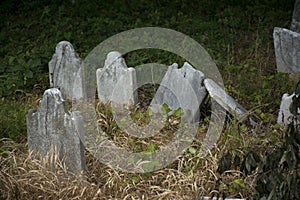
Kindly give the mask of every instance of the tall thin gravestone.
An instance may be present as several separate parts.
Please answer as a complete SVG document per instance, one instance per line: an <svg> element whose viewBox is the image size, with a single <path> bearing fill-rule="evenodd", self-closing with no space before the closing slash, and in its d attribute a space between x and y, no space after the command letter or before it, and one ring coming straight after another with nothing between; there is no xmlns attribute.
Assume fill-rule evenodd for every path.
<svg viewBox="0 0 300 200"><path fill-rule="evenodd" d="M57 44L55 53L52 58L52 59L49 63L49 70L50 86L55 88L59 88L62 93L64 98L73 99L80 99L86 97L85 91L84 76L84 66L83 61L79 58L74 49L71 43L66 41L62 41Z"/></svg>

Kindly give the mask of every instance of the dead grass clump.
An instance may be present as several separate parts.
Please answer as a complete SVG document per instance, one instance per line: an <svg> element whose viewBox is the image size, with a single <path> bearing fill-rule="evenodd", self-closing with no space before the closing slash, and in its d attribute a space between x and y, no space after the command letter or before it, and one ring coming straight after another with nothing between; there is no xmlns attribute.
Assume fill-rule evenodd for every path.
<svg viewBox="0 0 300 200"><path fill-rule="evenodd" d="M26 145L17 145L9 141L1 140L2 145L1 150L8 147L2 144L11 143L14 147L10 146L10 153L2 152L0 157L1 167L0 176L1 194L1 198L6 199L198 199L202 196L217 194L225 192L227 196L245 196L251 194L254 176L246 177L239 171L228 171L222 174L217 174L219 152L209 155L204 158L200 158L196 155L187 152L166 168L151 173L133 174L117 171L97 161L91 154L87 153L87 170L86 174L76 175L68 173L65 167L54 153L42 160L36 159L32 153L28 153ZM238 180L243 183L248 191L245 191L238 188L233 192L234 183Z"/></svg>
<svg viewBox="0 0 300 200"><path fill-rule="evenodd" d="M91 199L95 197L101 197L101 192L95 184L89 183L83 175L70 174L67 170L66 166L60 161L54 151L49 153L50 154L43 159L37 159L33 153L28 153L27 147L24 145L17 145L11 141L3 139L1 141L0 168L0 191L2 199ZM5 149L14 149L8 153Z"/></svg>
<svg viewBox="0 0 300 200"><path fill-rule="evenodd" d="M205 127L199 128L195 139L189 148L171 164L164 168L153 172L139 173L134 174L118 171L100 162L90 153L86 151L87 168L86 173L77 175L70 173L54 151L50 152L46 157L42 159L32 152L28 152L26 144L17 144L10 140L0 139L0 194L2 199L199 199L204 196L248 197L254 194L255 178L257 174L257 168L251 173L246 175L240 166L230 166L224 171L218 172L219 159L227 152L231 151L241 157L247 153L249 149L255 149L261 157L267 149L263 138L269 138L273 133L260 136L262 140L257 140L257 136L247 127L234 121L227 123L227 128L221 136L218 145L205 157L201 157L201 141ZM121 147L133 151L153 151L157 149L148 147L154 144L158 147L169 142L172 135L177 129L178 123L174 123L178 118L170 117L166 127L158 134L153 137L142 139L131 137L119 130L107 105L99 105L104 112L99 113L99 123L101 127L111 140ZM274 137L274 144L279 141Z"/></svg>

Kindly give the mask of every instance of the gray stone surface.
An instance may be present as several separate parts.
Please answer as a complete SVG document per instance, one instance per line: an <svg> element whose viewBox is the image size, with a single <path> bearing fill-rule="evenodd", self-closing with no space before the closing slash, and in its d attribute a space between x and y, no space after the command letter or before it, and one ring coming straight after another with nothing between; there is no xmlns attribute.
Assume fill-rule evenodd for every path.
<svg viewBox="0 0 300 200"><path fill-rule="evenodd" d="M300 33L298 33L288 30L289 29L279 28L275 27L274 30L273 34L276 59L277 70L279 71L286 72L293 74L300 74Z"/></svg>
<svg viewBox="0 0 300 200"><path fill-rule="evenodd" d="M296 95L293 93L292 95L288 95L286 92L285 94L283 94L281 103L280 108L279 115L278 113L277 123L285 125L288 125L289 123L290 117L292 117L293 116L289 109L291 104L293 100L292 98Z"/></svg>
<svg viewBox="0 0 300 200"><path fill-rule="evenodd" d="M128 68L124 60L119 52L113 51L108 54L103 68L98 68L96 74L97 78L97 82L98 96L102 103L113 102L117 104L129 106L136 104L138 100L136 91L137 87L136 82L136 73L134 68Z"/></svg>
<svg viewBox="0 0 300 200"><path fill-rule="evenodd" d="M244 119L246 116L247 110L244 108L239 104L230 96L216 83L213 80L209 79L205 79L204 82L204 84L208 92L212 99L213 99L223 108L234 116L237 117L238 120Z"/></svg>
<svg viewBox="0 0 300 200"><path fill-rule="evenodd" d="M72 44L66 41L62 41L57 44L55 53L52 58L52 59L49 63L49 70L50 86L55 88L59 88L62 93L64 98L73 99L80 99L86 97L85 91L84 78L84 65L82 61L78 56L74 50Z"/></svg>
<svg viewBox="0 0 300 200"><path fill-rule="evenodd" d="M67 109L66 104L60 92L56 87L45 91L39 106L38 110L30 110L26 117L27 123L28 145L30 150L38 151L43 157L55 147L60 158L63 159L69 170L75 173L86 170L85 169L84 138L83 121L79 112L69 112Z"/></svg>
<svg viewBox="0 0 300 200"><path fill-rule="evenodd" d="M300 0L296 0L293 13L292 21L291 26L291 30L295 32L300 33Z"/></svg>
<svg viewBox="0 0 300 200"><path fill-rule="evenodd" d="M163 104L167 104L171 110L171 112L181 107L183 109L184 117L188 122L194 122L199 120L199 108L202 102L206 96L207 92L204 86L201 85L204 79L204 74L199 71L194 69L189 63L185 62L182 68L178 69L178 65L175 63L169 67L149 107L155 112L161 112L161 107ZM188 114L186 113L191 112ZM195 97L195 99L192 98Z"/></svg>

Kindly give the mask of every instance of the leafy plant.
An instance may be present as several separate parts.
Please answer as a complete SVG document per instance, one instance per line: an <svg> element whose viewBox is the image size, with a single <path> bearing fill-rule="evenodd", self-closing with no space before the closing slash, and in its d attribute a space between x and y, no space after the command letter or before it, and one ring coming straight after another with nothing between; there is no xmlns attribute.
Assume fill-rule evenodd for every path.
<svg viewBox="0 0 300 200"><path fill-rule="evenodd" d="M300 157L299 153L300 141L300 131L298 122L300 104L299 91L300 86L298 83L295 92L296 95L290 107L290 110L293 115L294 120L290 123L286 132L282 146L278 148L269 154L265 156L265 157L260 167L259 173L256 180L256 193L254 199L264 198L267 199L300 199L300 194L299 190L300 186Z"/></svg>
<svg viewBox="0 0 300 200"><path fill-rule="evenodd" d="M0 100L0 108L1 106L0 113L1 118L0 127L0 138L9 138L13 139L17 141L24 141L27 135L26 124L26 116L27 112L33 104L30 100L20 103L14 100L10 99L3 98L1 99Z"/></svg>
<svg viewBox="0 0 300 200"><path fill-rule="evenodd" d="M256 179L256 193L254 199L264 198L267 199L299 199L300 195L299 191L300 185L299 166L300 162L299 155L299 144L296 139L299 132L292 127L295 125L290 125L286 135L284 145L280 148L269 154L265 156L258 175Z"/></svg>

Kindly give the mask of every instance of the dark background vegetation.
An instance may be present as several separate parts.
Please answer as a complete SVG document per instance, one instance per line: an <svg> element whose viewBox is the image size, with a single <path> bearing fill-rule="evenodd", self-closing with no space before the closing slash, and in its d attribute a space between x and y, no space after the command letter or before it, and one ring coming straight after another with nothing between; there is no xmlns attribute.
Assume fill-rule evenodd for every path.
<svg viewBox="0 0 300 200"><path fill-rule="evenodd" d="M197 0L175 0L171 1L161 0L144 0L84 1L76 0L54 1L46 0L39 1L27 0L5 0L0 3L0 129L0 138L10 138L18 142L26 143L26 124L25 117L28 109L36 107L45 89L49 88L48 71L48 63L51 59L57 43L63 40L70 41L79 55L82 59L96 46L107 38L120 32L139 27L160 27L169 28L184 33L199 42L209 53L217 65L223 77L226 91L247 109L252 110L266 127L265 132L274 132L274 137L260 139L264 145L271 143L277 145L282 143L273 138L284 138L277 135L276 120L282 94L293 92L296 81L281 73L277 73L275 59L273 43L273 27L289 28L291 21L294 4L294 0L215 0L211 1ZM125 55L126 63L133 67L139 64L151 62L157 62L168 64L183 61L175 55L157 50L139 50ZM278 154L274 153L269 155L277 155L281 158L286 150L294 155L298 150L298 145L284 142L281 147ZM259 156L250 152L244 154L255 167L259 161L255 160ZM274 182L274 187L286 177L281 175L280 166L275 164L276 172L273 176L283 176ZM291 170L297 169L297 162L292 164ZM266 176L261 177L262 182L270 177ZM269 169L269 164L265 160L264 165ZM261 190L270 192L271 189L262 188ZM227 155L234 156L232 152L228 151ZM292 180L297 182L297 178Z"/></svg>
<svg viewBox="0 0 300 200"><path fill-rule="evenodd" d="M0 126L2 136L15 138L26 131L24 118L28 108L26 103L22 105L18 98L39 95L49 86L48 75L48 63L51 59L58 41L66 40L70 41L82 59L97 45L108 37L120 32L138 27L153 26L170 28L188 35L200 43L210 54L215 61L222 74L227 91L248 109L258 106L263 106L257 111L265 120L271 120L267 115L277 112L282 93L281 91L288 92L292 90L285 75L277 75L274 55L272 33L274 26L289 28L292 15L294 0L284 0L254 1L248 0L238 1L233 0L227 1L178 0L170 1L125 0L119 1L78 1L74 0L58 1L32 1L28 0L20 1L15 0L11 1L6 0L1 3L0 10L0 47L0 92L2 108L1 114L2 122ZM129 66L150 62L161 62L165 64L171 64L176 61L173 56L165 52L143 50L126 55L126 61Z"/></svg>

